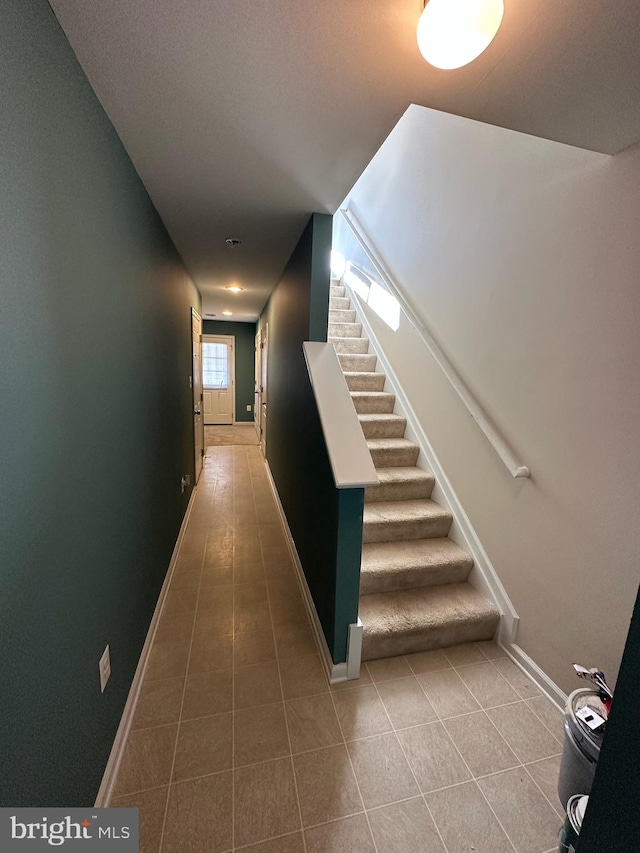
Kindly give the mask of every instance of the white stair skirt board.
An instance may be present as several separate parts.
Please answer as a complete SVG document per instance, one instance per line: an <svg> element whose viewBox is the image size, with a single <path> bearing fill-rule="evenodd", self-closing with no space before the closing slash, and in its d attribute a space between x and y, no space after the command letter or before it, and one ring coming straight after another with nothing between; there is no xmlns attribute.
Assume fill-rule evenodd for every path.
<svg viewBox="0 0 640 853"><path fill-rule="evenodd" d="M184 537L197 492L197 484L193 489L179 532L166 575L158 599L131 685L120 722L106 766L98 793L94 804L95 808L105 808L109 806L139 697L158 623L172 578L180 548Z"/></svg>
<svg viewBox="0 0 640 853"><path fill-rule="evenodd" d="M298 581L305 604L320 655L331 684L358 678L360 673L362 642L362 624L359 620L349 626L348 638L347 661L338 664L334 664L306 579L302 566L279 496L269 465L265 458L265 465L269 482L274 498L287 543L295 568Z"/></svg>

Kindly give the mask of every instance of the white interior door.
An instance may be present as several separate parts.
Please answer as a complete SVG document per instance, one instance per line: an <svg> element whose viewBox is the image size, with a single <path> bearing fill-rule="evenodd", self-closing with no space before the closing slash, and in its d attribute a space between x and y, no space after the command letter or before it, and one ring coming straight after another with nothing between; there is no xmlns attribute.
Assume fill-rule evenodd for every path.
<svg viewBox="0 0 640 853"><path fill-rule="evenodd" d="M202 376L202 323L200 315L192 309L192 379L195 447L195 482L197 483L203 466L204 446L204 426L202 412L203 393Z"/></svg>
<svg viewBox="0 0 640 853"><path fill-rule="evenodd" d="M233 336L216 336L206 335L203 339L203 385L204 423L208 425L232 425L235 419L234 404L234 362L235 340Z"/></svg>

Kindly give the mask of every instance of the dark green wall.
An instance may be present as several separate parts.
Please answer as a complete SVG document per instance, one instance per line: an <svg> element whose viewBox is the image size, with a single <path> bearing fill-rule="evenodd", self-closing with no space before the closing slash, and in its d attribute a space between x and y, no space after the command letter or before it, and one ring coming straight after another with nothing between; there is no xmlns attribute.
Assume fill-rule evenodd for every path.
<svg viewBox="0 0 640 853"><path fill-rule="evenodd" d="M189 496L180 492L180 476L193 472L190 311L200 300L120 141L97 100L47 2L3 3L0 18L0 284L2 291L0 318L0 468L2 503L0 510L0 806L91 805L94 800ZM107 643L111 646L112 676L103 696L99 689L98 661Z"/></svg>
<svg viewBox="0 0 640 853"><path fill-rule="evenodd" d="M359 575L362 529L363 490L336 490L303 353L302 343L307 340L326 341L330 276L331 217L314 213L260 319L261 326L268 322L268 388L267 457L329 648L336 663L346 660L348 624L357 619Z"/></svg>
<svg viewBox="0 0 640 853"><path fill-rule="evenodd" d="M640 789L640 592L636 603L617 681L612 706L583 826L577 846L578 853L620 853L640 850L640 817L638 810ZM606 612L603 616L603 625L606 629Z"/></svg>
<svg viewBox="0 0 640 853"><path fill-rule="evenodd" d="M255 397L255 345L256 323L230 322L212 320L203 320L203 334L210 335L235 335L235 390L236 422L253 422L254 418L253 410ZM251 406L251 411L246 411L247 404Z"/></svg>

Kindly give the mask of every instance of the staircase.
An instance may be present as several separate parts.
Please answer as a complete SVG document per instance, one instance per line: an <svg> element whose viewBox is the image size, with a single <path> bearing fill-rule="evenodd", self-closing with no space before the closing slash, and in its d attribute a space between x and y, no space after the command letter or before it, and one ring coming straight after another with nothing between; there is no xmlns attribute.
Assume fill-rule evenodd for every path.
<svg viewBox="0 0 640 853"><path fill-rule="evenodd" d="M493 637L499 621L499 614L495 606L467 582L473 563L472 558L448 537L452 519L450 512L430 499L435 477L416 466L420 446L405 438L406 419L395 412L395 395L385 390L386 375L376 370L377 357L371 351L344 287L332 281L329 316L329 342L334 344L380 481L379 485L365 489L365 496L359 615L364 627L362 659L368 660L434 649Z"/></svg>

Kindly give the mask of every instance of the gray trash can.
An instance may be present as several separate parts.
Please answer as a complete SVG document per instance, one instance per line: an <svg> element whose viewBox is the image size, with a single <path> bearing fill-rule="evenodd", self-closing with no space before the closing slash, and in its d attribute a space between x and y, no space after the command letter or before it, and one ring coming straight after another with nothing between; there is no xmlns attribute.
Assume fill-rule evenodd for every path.
<svg viewBox="0 0 640 853"><path fill-rule="evenodd" d="M572 692L568 698L565 710L564 727L565 737L558 781L558 794L563 808L566 809L569 800L572 796L590 793L604 733L604 727L593 732L575 713L586 706L599 713L603 718L607 719L607 712L596 691L586 688L581 688Z"/></svg>

